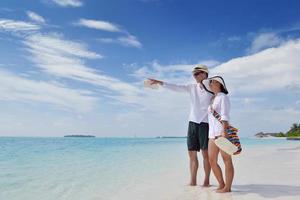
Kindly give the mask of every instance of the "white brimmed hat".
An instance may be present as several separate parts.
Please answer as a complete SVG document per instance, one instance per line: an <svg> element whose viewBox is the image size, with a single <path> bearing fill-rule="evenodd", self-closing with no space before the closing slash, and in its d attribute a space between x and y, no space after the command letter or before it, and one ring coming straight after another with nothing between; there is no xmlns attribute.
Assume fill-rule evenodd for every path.
<svg viewBox="0 0 300 200"><path fill-rule="evenodd" d="M224 79L220 76L214 76L212 77L211 77L202 81L202 83L204 87L207 91L212 92L211 88L210 87L210 81L214 80L217 81L223 86L224 90L224 91L221 92L225 92L223 93L228 94L228 91L226 87Z"/></svg>
<svg viewBox="0 0 300 200"><path fill-rule="evenodd" d="M194 74L195 73L199 71L202 71L207 73L208 75L208 67L205 65L201 64L197 64L194 68L192 73Z"/></svg>

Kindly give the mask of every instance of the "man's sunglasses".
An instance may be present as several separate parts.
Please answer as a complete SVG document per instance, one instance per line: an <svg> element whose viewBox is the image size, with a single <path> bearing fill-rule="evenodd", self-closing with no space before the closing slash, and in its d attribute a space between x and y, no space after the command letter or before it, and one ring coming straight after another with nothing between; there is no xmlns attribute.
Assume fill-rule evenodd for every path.
<svg viewBox="0 0 300 200"><path fill-rule="evenodd" d="M195 77L199 75L199 74L206 73L202 71L198 71L200 72L197 72L193 74Z"/></svg>

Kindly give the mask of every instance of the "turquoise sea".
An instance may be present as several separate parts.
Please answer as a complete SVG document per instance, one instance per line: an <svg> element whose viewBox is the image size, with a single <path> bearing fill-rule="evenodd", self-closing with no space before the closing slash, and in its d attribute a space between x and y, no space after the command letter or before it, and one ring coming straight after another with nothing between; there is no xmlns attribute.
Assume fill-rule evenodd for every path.
<svg viewBox="0 0 300 200"><path fill-rule="evenodd" d="M186 165L188 161L185 138L46 138L14 137L0 137L0 200L58 200L62 199L79 200L108 200L113 198L122 199L117 197L118 192L127 188L131 188L142 183L146 183L151 179L156 178L172 169L180 165ZM262 145L266 146L283 145L296 142L282 139L255 139L245 138L241 140L244 148L254 148Z"/></svg>

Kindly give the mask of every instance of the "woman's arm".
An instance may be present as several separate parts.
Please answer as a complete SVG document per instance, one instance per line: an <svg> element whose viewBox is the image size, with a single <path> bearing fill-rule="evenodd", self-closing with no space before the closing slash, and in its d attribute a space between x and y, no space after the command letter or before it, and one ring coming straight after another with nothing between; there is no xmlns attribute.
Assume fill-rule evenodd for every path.
<svg viewBox="0 0 300 200"><path fill-rule="evenodd" d="M227 129L229 125L228 121L222 121L223 130L224 130L222 134L223 137L227 137L228 136Z"/></svg>
<svg viewBox="0 0 300 200"><path fill-rule="evenodd" d="M227 129L229 125L229 118L230 106L230 102L228 96L223 96L221 100L221 109L220 114L223 127L223 131L224 129L222 136L226 137L228 136Z"/></svg>

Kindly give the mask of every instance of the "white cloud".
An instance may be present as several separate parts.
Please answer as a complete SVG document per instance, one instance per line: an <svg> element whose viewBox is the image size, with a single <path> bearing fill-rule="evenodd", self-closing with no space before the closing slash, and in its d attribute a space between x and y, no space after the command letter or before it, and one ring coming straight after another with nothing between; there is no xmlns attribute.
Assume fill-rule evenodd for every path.
<svg viewBox="0 0 300 200"><path fill-rule="evenodd" d="M2 77L0 80L0 100L5 101L27 102L30 103L34 102L45 103L57 106L59 109L68 110L73 110L79 112L83 112L90 111L96 104L97 98L91 96L91 92L83 90L77 90L68 88L64 86L43 81L36 81L21 77L4 70L0 68L0 76Z"/></svg>
<svg viewBox="0 0 300 200"><path fill-rule="evenodd" d="M196 64L200 63L206 65L210 68L219 64L219 62L215 60L205 60L201 61L197 62L199 63L191 64L184 64L162 65L160 64L156 61L154 61L149 65L141 67L134 71L135 72L131 75L139 79L152 78L150 77L155 78L173 82L182 83L193 82L192 71Z"/></svg>
<svg viewBox="0 0 300 200"><path fill-rule="evenodd" d="M257 93L277 91L291 89L300 89L300 60L298 55L300 54L300 39L289 41L275 48L270 48L249 56L242 57L233 59L214 68L212 72L216 74L220 74L224 76L228 86L229 90L233 90L235 92L239 92L255 94Z"/></svg>
<svg viewBox="0 0 300 200"><path fill-rule="evenodd" d="M120 43L126 46L130 46L138 48L141 48L142 46L142 44L138 41L136 37L132 35L129 35L125 37L119 37L118 40Z"/></svg>
<svg viewBox="0 0 300 200"><path fill-rule="evenodd" d="M139 48L143 47L142 46L141 42L139 41L138 40L135 36L131 35L127 35L129 36L124 36L116 38L117 39L111 38L101 38L97 40L103 43L111 43L120 44L124 46Z"/></svg>
<svg viewBox="0 0 300 200"><path fill-rule="evenodd" d="M88 50L85 44L68 40L62 36L54 33L52 34L42 34L36 31L31 33L30 35L14 35L22 39L27 51L32 55L27 58L32 61L41 69L45 72L61 78L66 78L77 81L85 82L97 86L102 91L102 95L113 99L117 102L125 104L135 104L139 102L140 91L136 86L122 81L118 79L104 74L89 67L85 63L85 59L100 59L104 57L100 54ZM0 22L0 28L5 31L36 30L40 27L39 26L31 23L2 19Z"/></svg>
<svg viewBox="0 0 300 200"><path fill-rule="evenodd" d="M122 32L122 30L116 25L110 22L98 20L85 19L81 19L74 25L83 26L89 28L101 30L105 31L114 32Z"/></svg>
<svg viewBox="0 0 300 200"><path fill-rule="evenodd" d="M83 5L82 1L78 0L52 0L53 2L60 6L65 7L79 7L83 6Z"/></svg>
<svg viewBox="0 0 300 200"><path fill-rule="evenodd" d="M50 34L42 34L37 31L32 33L29 35L14 35L22 39L25 46L25 50L31 54L27 58L34 62L42 71L55 76L88 83L98 87L103 91L103 96L115 99L117 102L122 103L135 104L139 102L140 90L135 86L133 84L127 83L118 79L104 74L89 67L85 63L85 59L100 59L104 57L100 54L88 50L85 44L68 40L62 36L54 33ZM11 20L0 20L0 25L5 31L28 30L36 30L39 26L32 24L24 22L18 22Z"/></svg>
<svg viewBox="0 0 300 200"><path fill-rule="evenodd" d="M111 43L120 44L124 46L134 47L137 48L141 48L142 46L141 42L133 35L132 35L125 30L123 30L117 25L110 22L98 20L86 19L80 19L78 22L74 23L74 25L81 26L94 29L112 32L119 32L124 33L127 35L114 38L101 38L97 40L104 43Z"/></svg>
<svg viewBox="0 0 300 200"><path fill-rule="evenodd" d="M70 56L74 56L82 58L94 59L98 59L103 58L103 56L97 53L87 50L87 47L83 44L76 42L70 41L65 39L61 36L57 34L44 35L40 34L34 34L27 37L26 38L25 44L34 50L49 54L62 54Z"/></svg>
<svg viewBox="0 0 300 200"><path fill-rule="evenodd" d="M267 48L274 47L278 46L284 42L284 41L280 36L275 33L269 32L271 33L262 33L256 36L252 42L251 46L248 51L251 53L255 53Z"/></svg>
<svg viewBox="0 0 300 200"><path fill-rule="evenodd" d="M100 42L105 43L117 43L117 40L113 38L101 38L97 40Z"/></svg>
<svg viewBox="0 0 300 200"><path fill-rule="evenodd" d="M139 91L137 87L110 76L104 74L85 65L84 59L90 59L101 58L102 56L96 53L87 50L84 45L66 39L60 36L54 35L48 35L36 34L27 37L24 43L27 47L27 51L31 53L30 59L40 68L45 72L55 76L85 82L100 87L106 91L102 94L108 97L113 98L117 101L124 103L137 103L139 98Z"/></svg>
<svg viewBox="0 0 300 200"><path fill-rule="evenodd" d="M300 104L295 103L293 99L299 99L300 81L300 60L298 55L300 54L300 40L296 39L281 44L280 46L266 49L252 55L232 59L227 62L220 64L216 61L217 66L210 68L210 75L218 74L223 76L230 93L230 97L232 101L232 109L231 113L232 123L240 129L242 136L252 135L260 131L285 131L295 119L300 117L300 112L296 111ZM153 113L157 120L152 119L149 123L153 124L152 131L159 131L159 127L165 127L167 123L167 119L174 121L173 125L168 126L170 132L176 135L182 135L183 125L186 125L188 110L188 95L183 95L165 90L152 91L148 89L144 96L143 105L144 111L140 111L142 116L146 113ZM190 72L194 65L187 64L163 66L156 62L136 69L132 75L141 80L148 77L160 79L172 83L182 84L194 82ZM278 94L282 94L284 99L278 100ZM168 132L161 132L168 135Z"/></svg>
<svg viewBox="0 0 300 200"><path fill-rule="evenodd" d="M172 82L175 81L182 81L186 82L190 80L191 76L191 72L194 66L194 65L187 64L173 65L164 66L160 64L156 61L155 61L149 66L144 66L136 70L132 75L133 76L139 79L152 78L154 78ZM180 74L180 76L176 76L176 74Z"/></svg>
<svg viewBox="0 0 300 200"><path fill-rule="evenodd" d="M241 37L237 36L232 36L226 39L230 42L236 42L241 40Z"/></svg>
<svg viewBox="0 0 300 200"><path fill-rule="evenodd" d="M179 94L165 90L142 90L142 81L148 77L161 79L173 83L185 83L194 82L191 72L195 64L184 64L162 65L155 61L134 71L132 75L138 80L134 83L126 82L105 74L90 67L86 63L86 59L102 59L102 55L92 51L83 43L71 41L61 35L53 34L39 34L35 33L23 38L26 49L30 54L29 59L44 72L57 77L88 83L101 89L101 93L97 96L104 96L113 99L112 103L125 105L124 112L119 111L116 116L110 115L121 123L128 124L127 134L136 124L142 125L135 132L143 132L146 126L150 136L152 132L164 135L184 135L186 130L186 123L189 107L187 94ZM274 34L253 40L253 55L233 59L221 64L214 60L199 62L210 66L211 75L216 74L223 75L233 98L239 97L246 107L271 101L272 97L257 98L256 94L279 92L288 90L294 95L299 95L300 83L300 61L298 57L300 50L300 40L292 40L288 42L284 42ZM90 110L94 107L97 100L90 91L71 89L59 84L31 80L0 70L1 77L6 77L0 80L0 99L10 101L19 101L48 103L64 108L82 111ZM267 129L269 123L276 128L276 123L281 122L282 117L290 114L293 118L286 118L281 127L288 126L291 120L299 117L299 112L293 112L293 107L275 111L265 108L267 114L254 118L262 111L256 107L236 113L240 108L233 104L233 120L239 123L233 125L242 124L242 128L247 131L249 116L251 116L251 123L258 129L262 127ZM38 30L39 26L31 23L17 21L0 19L0 28L7 31L26 30ZM123 40L124 44L131 45L138 48L138 43L130 42L138 39L127 37L128 40ZM116 39L106 38L102 42L122 44L118 37ZM30 24L37 28L27 27L21 23ZM116 26L117 30L109 29L113 32L123 32ZM269 114L277 116L267 120ZM127 114L129 110L134 110L134 114ZM268 48L267 40L269 42L273 48ZM131 105L138 105L132 109ZM9 26L3 22L9 22ZM272 124L272 120L277 121Z"/></svg>
<svg viewBox="0 0 300 200"><path fill-rule="evenodd" d="M40 29L40 26L32 23L21 21L12 20L8 19L1 19L0 17L0 30L15 32L22 31L35 31Z"/></svg>
<svg viewBox="0 0 300 200"><path fill-rule="evenodd" d="M34 12L30 11L28 11L26 12L28 17L33 21L39 23L44 24L46 21L43 17Z"/></svg>

